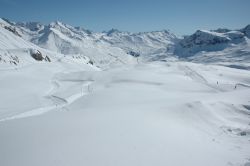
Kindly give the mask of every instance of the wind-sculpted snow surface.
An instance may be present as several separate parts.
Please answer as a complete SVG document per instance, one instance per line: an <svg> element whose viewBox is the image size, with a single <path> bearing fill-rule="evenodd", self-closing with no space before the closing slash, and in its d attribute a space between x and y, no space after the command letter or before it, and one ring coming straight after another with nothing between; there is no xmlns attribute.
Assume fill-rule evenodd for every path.
<svg viewBox="0 0 250 166"><path fill-rule="evenodd" d="M1 72L0 88L1 92L1 117L14 117L0 122L0 159L1 165L10 166L78 165L91 165L95 166L104 165L139 165L150 166L154 165L189 166L230 166L244 166L249 164L250 144L250 114L249 110L250 102L250 84L249 71L217 66L178 62L169 63L161 62L147 64L131 65L100 71L87 69L81 70L68 65L67 70L57 67L53 68L52 73L48 73L48 66L32 67L25 69L20 69L15 72L11 71ZM27 106L40 108L54 104L59 105L39 115L34 112L25 112L30 110ZM31 75L27 72L32 73L33 77L27 78L24 74ZM15 81L19 77L25 78L20 81ZM13 86L7 83L13 82Z"/></svg>

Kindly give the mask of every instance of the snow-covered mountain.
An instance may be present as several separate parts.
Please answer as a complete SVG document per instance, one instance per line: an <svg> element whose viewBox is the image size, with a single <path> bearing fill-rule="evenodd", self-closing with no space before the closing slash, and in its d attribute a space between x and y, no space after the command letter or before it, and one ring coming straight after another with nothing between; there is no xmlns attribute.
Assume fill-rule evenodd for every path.
<svg viewBox="0 0 250 166"><path fill-rule="evenodd" d="M166 30L160 31L133 33L129 32L123 32L116 29L111 29L110 31L99 33L90 31L80 27L75 27L56 21L46 25L37 22L15 23L7 20L14 31L17 34L27 41L45 49L58 53L66 55L75 55L87 57L98 66L104 67L116 64L127 64L136 63L139 56L140 61L155 61L162 60L179 59L202 63L215 63L235 67L242 66L247 69L250 66L242 63L246 62L250 62L250 44L249 40L250 32L250 25L238 30L230 30L225 28L221 28L216 30L198 30L193 34L189 36L185 36L183 39Z"/></svg>
<svg viewBox="0 0 250 166"><path fill-rule="evenodd" d="M43 48L60 53L67 55L70 54L79 54L83 55L88 56L94 61L100 64L104 64L113 59L115 64L115 60L122 63L130 63L134 60L133 56L141 56L145 58L151 59L154 54L153 59L159 56L167 56L173 52L173 48L177 39L175 35L166 30L160 31L138 33L122 32L118 30L113 29L107 32L97 33L78 27L74 27L63 23L58 21L50 23L49 25L44 25L38 22L18 23L10 22L17 30L21 34L24 39L29 41Z"/></svg>
<svg viewBox="0 0 250 166"><path fill-rule="evenodd" d="M226 48L236 46L240 44L248 44L249 34L249 29L250 25L248 25L248 26L240 30L235 30L221 29L209 31L207 30L198 30L193 34L189 36L187 36L179 42L175 50L175 53L181 56L182 56L186 57L191 56L201 51L205 51L209 52L216 51L220 51Z"/></svg>
<svg viewBox="0 0 250 166"><path fill-rule="evenodd" d="M240 64L248 68L250 66L243 63L250 63L250 43L249 34L250 24L244 28L239 30L220 29L208 31L206 30L198 30L193 35L187 36L183 39L176 45L174 53L181 58L187 60L191 60L195 62L204 63L218 63L230 66L236 66Z"/></svg>
<svg viewBox="0 0 250 166"><path fill-rule="evenodd" d="M34 64L51 63L51 66L57 62L68 63L80 64L88 66L92 66L93 62L88 57L81 55L70 55L66 56L62 54L51 51L47 49L41 47L24 39L26 39L18 28L8 21L0 18L0 68L3 69L9 68L12 69Z"/></svg>
<svg viewBox="0 0 250 166"><path fill-rule="evenodd" d="M103 40L111 44L112 45L123 49L130 54L140 56L146 57L146 58L159 55L162 54L167 55L172 54L174 45L177 40L177 37L172 33L166 30L161 31L145 32L138 33L122 32L118 30L113 29L101 35L101 40Z"/></svg>
<svg viewBox="0 0 250 166"><path fill-rule="evenodd" d="M110 46L110 45L98 40L98 34L94 34L91 32L82 28L77 27L73 27L69 25L57 21L51 23L48 25L43 25L39 23L16 23L15 26L20 32L24 37L27 40L43 48L60 53L66 55L70 55L74 54L79 55L83 55L88 57L95 63L100 66L104 66L108 64L118 64L133 63L134 59L133 57L127 56L126 52L119 48Z"/></svg>
<svg viewBox="0 0 250 166"><path fill-rule="evenodd" d="M241 32L245 34L249 39L250 37L250 25L247 25L246 27L240 30Z"/></svg>
<svg viewBox="0 0 250 166"><path fill-rule="evenodd" d="M27 64L30 62L36 62L36 60L31 56L36 54L35 50L41 49L38 46L23 39L20 34L16 29L16 28L4 20L0 19L0 59L1 67L10 66L18 66ZM40 59L42 60L41 61L46 59L44 58L46 57L41 54Z"/></svg>

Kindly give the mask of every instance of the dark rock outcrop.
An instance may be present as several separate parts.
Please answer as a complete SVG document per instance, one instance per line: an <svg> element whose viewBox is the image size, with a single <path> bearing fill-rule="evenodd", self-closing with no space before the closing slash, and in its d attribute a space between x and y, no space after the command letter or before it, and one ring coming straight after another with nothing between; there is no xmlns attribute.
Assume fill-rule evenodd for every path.
<svg viewBox="0 0 250 166"><path fill-rule="evenodd" d="M38 50L31 50L30 53L33 58L38 61L43 61L43 60L47 62L51 62L51 60L47 55L45 56Z"/></svg>

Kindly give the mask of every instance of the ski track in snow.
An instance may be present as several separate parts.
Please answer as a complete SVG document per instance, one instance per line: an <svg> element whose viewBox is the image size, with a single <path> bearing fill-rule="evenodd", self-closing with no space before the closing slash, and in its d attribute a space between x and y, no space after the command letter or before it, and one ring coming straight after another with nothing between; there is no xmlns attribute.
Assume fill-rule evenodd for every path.
<svg viewBox="0 0 250 166"><path fill-rule="evenodd" d="M0 122L11 120L36 116L43 114L47 112L55 110L59 110L63 109L68 105L72 103L83 96L87 95L91 90L90 85L93 80L88 81L84 80L71 80L73 81L65 80L69 82L74 82L76 81L81 82L83 83L80 92L73 94L65 98L59 96L53 95L57 92L60 91L60 82L62 85L63 81L53 80L52 83L52 88L49 92L47 98L51 100L49 101L52 101L53 105L48 106L34 109L26 111L22 113L11 116L1 119L0 118Z"/></svg>
<svg viewBox="0 0 250 166"><path fill-rule="evenodd" d="M215 90L217 92L223 92L226 91L222 88L221 88L218 86L213 85L206 80L206 78L205 78L200 74L196 71L195 70L188 66L183 66L179 65L179 69L183 70L185 74L186 75L192 79L193 80L200 83L205 85L213 90ZM250 86L242 84L238 84L240 83L236 84L235 84L236 86L239 85L247 88L250 87ZM231 84L233 90L234 86L233 84L232 86Z"/></svg>

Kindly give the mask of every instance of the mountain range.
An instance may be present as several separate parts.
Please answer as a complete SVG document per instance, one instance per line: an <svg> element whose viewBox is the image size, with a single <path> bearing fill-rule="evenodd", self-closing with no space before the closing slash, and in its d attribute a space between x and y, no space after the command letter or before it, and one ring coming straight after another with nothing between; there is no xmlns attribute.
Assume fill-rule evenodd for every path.
<svg viewBox="0 0 250 166"><path fill-rule="evenodd" d="M103 67L118 64L135 63L135 58L141 62L154 61L182 60L203 63L210 63L242 68L249 69L249 65L245 62L250 62L250 25L238 30L230 30L225 28L221 28L216 30L197 30L194 34L186 36L182 38L175 35L168 30L135 33L127 32L123 32L116 29L112 29L108 31L100 32L93 32L80 27L74 27L58 21L53 22L47 25L37 22L13 22L6 19L0 19L1 31L5 30L10 32L8 37L4 38L0 46L0 50L32 48L38 49L37 47L42 48L41 51L45 50L51 52L62 55L86 57L96 64L96 66ZM6 34L2 34L1 37L6 36Z"/></svg>

